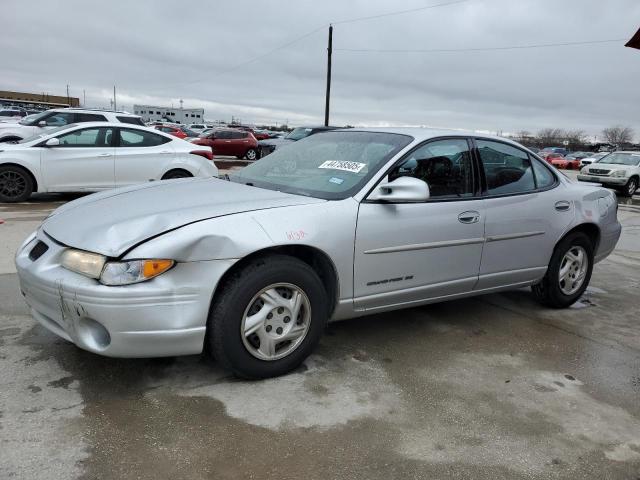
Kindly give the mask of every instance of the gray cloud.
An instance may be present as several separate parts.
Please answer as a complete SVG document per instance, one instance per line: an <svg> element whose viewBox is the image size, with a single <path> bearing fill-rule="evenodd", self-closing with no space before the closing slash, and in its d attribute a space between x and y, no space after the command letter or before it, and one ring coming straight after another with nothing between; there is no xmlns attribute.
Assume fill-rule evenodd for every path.
<svg viewBox="0 0 640 480"><path fill-rule="evenodd" d="M331 22L424 6L437 1L411 0L392 2L378 0L328 1L297 0L179 3L162 0L116 0L109 2L4 0L4 23L0 31L2 88L61 94L70 83L72 95L81 97L84 88L89 105L108 105L112 85L118 85L120 104L129 108L134 102L176 104L183 97L186 106L203 105L209 118L230 119L232 114L247 122L318 123L323 119L326 33L323 29L279 51L227 73L220 73ZM622 43L488 52L440 53L362 53L337 50L334 54L332 124L412 124L497 131L537 130L544 127L581 128L595 135L605 126L621 123L640 131L637 109L640 99L640 52L623 48ZM639 27L640 5L636 0L470 0L464 3L396 16L335 25L334 48L401 49L469 48L626 38Z"/></svg>

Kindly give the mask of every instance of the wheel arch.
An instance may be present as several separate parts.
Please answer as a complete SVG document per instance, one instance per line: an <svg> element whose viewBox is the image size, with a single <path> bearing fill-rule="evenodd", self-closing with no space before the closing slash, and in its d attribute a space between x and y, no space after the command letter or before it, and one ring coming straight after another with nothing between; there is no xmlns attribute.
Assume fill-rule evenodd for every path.
<svg viewBox="0 0 640 480"><path fill-rule="evenodd" d="M30 177L33 183L33 192L35 193L39 191L37 178L31 170L31 169L21 164L12 162L5 162L1 164L0 163L0 167L9 166L16 167L21 169L27 172L27 173Z"/></svg>
<svg viewBox="0 0 640 480"><path fill-rule="evenodd" d="M194 175L192 172L185 168L180 167L176 167L168 170L161 176L161 180L165 180L169 174L177 172L184 173L186 173L188 176L193 177Z"/></svg>
<svg viewBox="0 0 640 480"><path fill-rule="evenodd" d="M23 137L18 136L14 135L8 135L8 136L1 138L0 139L0 143L3 143L13 141L19 141L23 140Z"/></svg>
<svg viewBox="0 0 640 480"><path fill-rule="evenodd" d="M597 251L599 246L601 234L600 228L596 224L592 223L583 223L574 227L568 231L556 242L556 246L565 238L569 235L578 232L584 233L590 240L593 246L594 256Z"/></svg>
<svg viewBox="0 0 640 480"><path fill-rule="evenodd" d="M339 277L334 263L331 259L328 254L318 248L307 245L294 244L296 245L290 245L272 246L255 251L239 260L223 274L215 289L212 300L225 284L227 279L237 271L252 262L260 258L273 254L277 254L286 255L300 260L309 265L317 273L325 288L329 302L329 319L337 306L339 287Z"/></svg>

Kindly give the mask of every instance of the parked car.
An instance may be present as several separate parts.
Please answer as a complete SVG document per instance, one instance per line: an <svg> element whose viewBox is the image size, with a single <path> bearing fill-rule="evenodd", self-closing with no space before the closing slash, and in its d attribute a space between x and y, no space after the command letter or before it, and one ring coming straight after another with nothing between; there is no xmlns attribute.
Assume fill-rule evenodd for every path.
<svg viewBox="0 0 640 480"><path fill-rule="evenodd" d="M113 122L88 122L79 124L72 124L48 131L15 144L3 144L0 150L0 202L18 202L27 200L33 192L95 191L159 180L196 176L209 177L218 175L211 152L207 149L199 148L190 143L148 128Z"/></svg>
<svg viewBox="0 0 640 480"><path fill-rule="evenodd" d="M564 161L564 159L563 155L559 153L547 152L543 157L548 163L553 164L554 160L557 161L561 160Z"/></svg>
<svg viewBox="0 0 640 480"><path fill-rule="evenodd" d="M249 132L235 129L215 129L202 134L191 142L195 144L210 147L215 155L230 156L234 156L238 158L245 158L248 160L256 160L258 158L258 143L254 136Z"/></svg>
<svg viewBox="0 0 640 480"><path fill-rule="evenodd" d="M18 121L25 117L28 114L24 110L20 109L10 108L2 108L0 111L0 122L6 122L13 123Z"/></svg>
<svg viewBox="0 0 640 480"><path fill-rule="evenodd" d="M0 142L14 142L45 133L54 128L72 124L100 121L107 122L116 122L144 126L144 124L139 116L130 114L126 112L119 112L87 109L65 108L48 110L33 116L26 117L17 124L4 124L0 123Z"/></svg>
<svg viewBox="0 0 640 480"><path fill-rule="evenodd" d="M580 161L579 159L575 158L570 155L563 157L559 154L551 154L546 158L551 158L550 163L557 168L564 169L579 169Z"/></svg>
<svg viewBox="0 0 640 480"><path fill-rule="evenodd" d="M560 153L562 156L566 156L571 152L567 149L562 147L546 147L542 149L542 152Z"/></svg>
<svg viewBox="0 0 640 480"><path fill-rule="evenodd" d="M561 308L573 304L587 289L594 264L612 252L620 235L615 196L609 189L570 181L515 142L480 134L412 128L335 130L310 136L230 175L229 180L215 179L152 183L122 191L104 192L70 202L53 212L17 251L16 264L22 293L35 319L56 334L91 352L114 357L160 357L210 352L221 366L242 377L261 378L283 374L296 368L316 347L327 322L487 293L532 286L535 297L545 305ZM280 167L289 162L296 167L284 173Z"/></svg>
<svg viewBox="0 0 640 480"><path fill-rule="evenodd" d="M200 134L207 130L214 128L214 126L213 125L205 124L189 124L188 129L199 134Z"/></svg>
<svg viewBox="0 0 640 480"><path fill-rule="evenodd" d="M587 165L595 162L601 158L602 158L610 153L611 152L599 152L594 154L592 151L591 156L581 159L580 162L580 166L581 168Z"/></svg>
<svg viewBox="0 0 640 480"><path fill-rule="evenodd" d="M199 134L192 130L191 130L184 126L177 125L173 126L164 124L166 125L156 126L155 128L165 133L172 135L181 139L192 138L197 138Z"/></svg>
<svg viewBox="0 0 640 480"><path fill-rule="evenodd" d="M270 154L278 148L285 146L314 134L320 132L338 129L341 127L325 126L311 126L309 127L298 127L282 138L263 140L259 142L260 154L260 158Z"/></svg>
<svg viewBox="0 0 640 480"><path fill-rule="evenodd" d="M608 154L597 161L583 167L580 173L577 177L579 181L590 182L596 182L617 190L623 196L632 196L636 191L640 182L640 152L634 151L619 151Z"/></svg>

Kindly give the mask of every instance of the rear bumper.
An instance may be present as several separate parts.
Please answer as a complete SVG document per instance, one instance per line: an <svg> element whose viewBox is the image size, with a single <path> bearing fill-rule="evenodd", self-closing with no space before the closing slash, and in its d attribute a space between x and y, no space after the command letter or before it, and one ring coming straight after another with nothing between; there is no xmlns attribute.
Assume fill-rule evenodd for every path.
<svg viewBox="0 0 640 480"><path fill-rule="evenodd" d="M621 224L617 221L606 225L601 228L600 242L594 256L594 260L596 263L607 257L614 249L620 237L622 228Z"/></svg>
<svg viewBox="0 0 640 480"><path fill-rule="evenodd" d="M41 233L38 237L27 244L15 257L21 290L34 318L52 332L86 350L110 357L153 357L196 354L202 352L210 303L218 280L233 262L229 261L182 262L165 274L146 282L127 286L115 287L105 286L96 281L65 269L59 264L60 254L66 249ZM41 257L33 262L28 255L37 240L44 241L49 248Z"/></svg>

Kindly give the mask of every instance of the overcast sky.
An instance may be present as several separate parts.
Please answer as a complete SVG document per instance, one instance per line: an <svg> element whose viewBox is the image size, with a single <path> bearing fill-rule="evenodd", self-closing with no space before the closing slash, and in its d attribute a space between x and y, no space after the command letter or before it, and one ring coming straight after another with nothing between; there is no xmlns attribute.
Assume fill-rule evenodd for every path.
<svg viewBox="0 0 640 480"><path fill-rule="evenodd" d="M85 89L88 106L108 106L113 84L118 86L118 105L131 110L133 103L176 105L182 97L185 107L204 107L207 119L230 119L233 114L246 123L283 122L295 125L323 122L326 64L327 23L422 7L452 0L271 0L252 0L181 2L158 0L62 1L4 0L0 45L0 89L64 95L68 83L73 96L82 97ZM460 49L630 38L640 26L640 0L469 0L462 3L405 14L335 25L331 123L338 125L418 125L509 132L553 127L583 129L594 136L604 127L617 124L632 126L640 138L640 51L622 47L625 42L552 48L453 53L387 53L342 51L337 49ZM223 72L315 30L320 30L261 59Z"/></svg>

